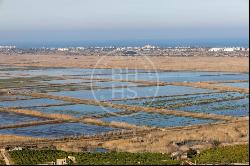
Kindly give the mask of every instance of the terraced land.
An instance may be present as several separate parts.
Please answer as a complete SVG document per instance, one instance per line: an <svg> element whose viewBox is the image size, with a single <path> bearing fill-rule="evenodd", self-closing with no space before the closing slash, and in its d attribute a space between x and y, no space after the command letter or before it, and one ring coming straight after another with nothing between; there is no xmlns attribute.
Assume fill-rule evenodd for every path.
<svg viewBox="0 0 250 166"><path fill-rule="evenodd" d="M214 140L229 144L248 142L249 94L249 73L215 72L175 72L131 69L127 70L97 69L93 69L63 68L23 67L1 66L0 71L0 147L13 146L47 146L52 145L60 149L79 151L87 147L95 147L115 151L144 152L155 152L170 153L177 150L192 147L198 149L205 149L211 146ZM194 141L194 144L175 145L175 142L185 142ZM166 138L169 134L172 138Z"/></svg>

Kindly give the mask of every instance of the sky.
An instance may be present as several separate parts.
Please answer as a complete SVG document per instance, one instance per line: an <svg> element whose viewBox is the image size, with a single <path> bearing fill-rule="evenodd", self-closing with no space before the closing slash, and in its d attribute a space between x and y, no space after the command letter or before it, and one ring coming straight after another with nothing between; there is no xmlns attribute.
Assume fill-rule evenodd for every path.
<svg viewBox="0 0 250 166"><path fill-rule="evenodd" d="M0 42L31 42L70 41L119 40L209 40L242 40L240 39L248 40L249 28L249 0L0 0Z"/></svg>

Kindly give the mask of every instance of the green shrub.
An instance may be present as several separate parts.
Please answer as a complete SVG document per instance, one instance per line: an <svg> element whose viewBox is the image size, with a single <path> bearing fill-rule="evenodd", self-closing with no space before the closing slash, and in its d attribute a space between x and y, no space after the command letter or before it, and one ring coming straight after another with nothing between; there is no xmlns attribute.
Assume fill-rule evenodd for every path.
<svg viewBox="0 0 250 166"><path fill-rule="evenodd" d="M79 153L67 152L55 150L24 150L20 151L14 151L10 152L11 157L15 164L23 165L40 164L47 162L56 161L57 158L64 158L68 156L75 156L76 158L77 163L75 164L88 165L108 165L136 165L140 164L147 165L173 165L180 164L180 161L178 161L171 159L168 155L159 153L134 153L120 152L98 153Z"/></svg>
<svg viewBox="0 0 250 166"><path fill-rule="evenodd" d="M200 164L223 164L240 163L244 163L249 162L249 151L248 149L249 145L234 145L236 146L232 146L218 147L206 150L192 158L192 161L195 162L195 161Z"/></svg>

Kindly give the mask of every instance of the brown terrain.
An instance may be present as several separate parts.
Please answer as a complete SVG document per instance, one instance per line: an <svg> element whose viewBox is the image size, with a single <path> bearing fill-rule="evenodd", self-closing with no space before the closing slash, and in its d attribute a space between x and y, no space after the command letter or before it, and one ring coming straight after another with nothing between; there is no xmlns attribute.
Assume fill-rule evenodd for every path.
<svg viewBox="0 0 250 166"><path fill-rule="evenodd" d="M38 125L45 123L60 123L63 121L74 121L105 126L110 126L124 129L126 131L119 133L113 133L105 135L81 138L56 140L40 139L7 135L0 135L0 146L13 145L35 144L39 146L55 145L59 149L73 151L79 151L88 146L96 146L118 151L141 152L146 151L168 153L176 151L187 151L190 147L201 150L213 146L214 141L219 141L221 145L240 144L248 143L249 139L249 117L233 118L235 117L193 113L187 112L183 112L165 109L135 107L88 100L82 100L74 98L53 96L45 94L32 93L27 95L34 97L44 97L54 99L58 99L75 103L84 103L125 109L128 114L139 111L152 112L158 112L164 114L204 118L219 120L218 122L212 124L196 125L183 127L165 128L153 128L142 126L140 127L124 123L105 123L97 119L84 117L77 119L67 115L47 114L43 114L34 110L25 110L13 108L6 109L0 108L1 112L9 112L47 118L51 119L48 121L41 121ZM51 55L0 55L0 65L23 66L50 67L66 67L89 68L118 68L158 70L179 71L217 71L240 72L249 72L249 57L132 57L110 56L106 57L100 56L73 56ZM173 83L165 83L175 85L197 87L222 91L234 91L249 94L249 89L236 88L220 86L215 85L216 82L181 83L175 82ZM16 124L19 126L37 125L37 122ZM16 127L10 125L4 127L9 128Z"/></svg>
<svg viewBox="0 0 250 166"><path fill-rule="evenodd" d="M17 66L27 66L50 67L67 67L90 68L119 68L142 69L157 69L161 70L184 71L188 70L191 71L217 71L240 72L249 72L249 57L158 57L135 57L113 56L74 56L52 55L0 55L0 64L12 65Z"/></svg>

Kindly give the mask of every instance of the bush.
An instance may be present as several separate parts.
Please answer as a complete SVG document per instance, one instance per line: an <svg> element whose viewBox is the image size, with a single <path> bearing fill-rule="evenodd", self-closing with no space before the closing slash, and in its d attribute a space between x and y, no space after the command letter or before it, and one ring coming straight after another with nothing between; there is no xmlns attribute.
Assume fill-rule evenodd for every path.
<svg viewBox="0 0 250 166"><path fill-rule="evenodd" d="M187 157L190 158L191 158L197 154L197 151L193 149L190 148L187 152Z"/></svg>
<svg viewBox="0 0 250 166"><path fill-rule="evenodd" d="M236 145L234 146L230 146L220 147L209 149L204 151L192 158L192 161L195 162L195 161L200 164L223 164L240 163L244 163L249 162L249 151L248 149L249 145Z"/></svg>
<svg viewBox="0 0 250 166"><path fill-rule="evenodd" d="M213 140L212 142L212 146L215 147L217 147L221 144L220 141L216 140Z"/></svg>

